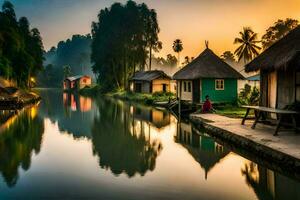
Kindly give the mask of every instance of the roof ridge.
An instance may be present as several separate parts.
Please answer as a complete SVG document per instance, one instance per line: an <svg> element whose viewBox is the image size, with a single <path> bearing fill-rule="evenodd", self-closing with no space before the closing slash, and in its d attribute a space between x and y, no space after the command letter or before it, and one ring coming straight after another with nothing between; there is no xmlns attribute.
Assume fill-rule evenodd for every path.
<svg viewBox="0 0 300 200"><path fill-rule="evenodd" d="M222 60L221 58L210 49L206 48L190 63L185 66L174 74L173 78L176 79L186 79L209 78L243 78L243 76L230 65Z"/></svg>

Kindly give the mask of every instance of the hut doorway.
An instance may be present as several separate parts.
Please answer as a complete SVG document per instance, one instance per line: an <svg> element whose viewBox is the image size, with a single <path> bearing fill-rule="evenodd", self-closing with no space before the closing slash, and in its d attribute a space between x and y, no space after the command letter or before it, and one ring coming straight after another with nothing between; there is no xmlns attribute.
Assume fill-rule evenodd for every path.
<svg viewBox="0 0 300 200"><path fill-rule="evenodd" d="M276 108L277 98L277 71L273 71L275 72L271 72L268 76L268 107L275 108ZM276 114L271 114L271 118L276 119Z"/></svg>
<svg viewBox="0 0 300 200"><path fill-rule="evenodd" d="M167 84L162 84L162 90L163 92L167 92Z"/></svg>
<svg viewBox="0 0 300 200"><path fill-rule="evenodd" d="M135 92L137 93L141 93L142 91L142 84L140 83L135 83Z"/></svg>

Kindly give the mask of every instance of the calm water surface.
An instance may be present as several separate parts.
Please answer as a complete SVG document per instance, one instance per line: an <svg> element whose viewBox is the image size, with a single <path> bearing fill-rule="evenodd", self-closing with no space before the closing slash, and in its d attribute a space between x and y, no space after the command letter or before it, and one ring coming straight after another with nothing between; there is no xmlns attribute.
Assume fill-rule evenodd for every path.
<svg viewBox="0 0 300 200"><path fill-rule="evenodd" d="M43 99L40 104L23 110L16 115L9 112L3 112L0 116L0 175L0 198L66 198L119 199L300 199L300 185L298 181L268 169L229 151L226 147L219 144L203 131L196 130L187 122L178 122L175 117L166 111L154 109L149 107L132 105L120 101L97 98L93 99L77 96L63 94L58 90L40 90Z"/></svg>

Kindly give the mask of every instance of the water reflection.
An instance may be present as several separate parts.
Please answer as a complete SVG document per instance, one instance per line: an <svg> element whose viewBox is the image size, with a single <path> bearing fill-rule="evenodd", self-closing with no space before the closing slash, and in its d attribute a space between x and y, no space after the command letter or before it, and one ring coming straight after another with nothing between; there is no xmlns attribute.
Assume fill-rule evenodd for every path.
<svg viewBox="0 0 300 200"><path fill-rule="evenodd" d="M286 177L282 175L264 167L256 164L256 163L250 161L246 161L241 171L242 174L245 178L246 183L252 188L256 195L258 199L265 200L271 200L275 199L277 200L296 199L300 199L300 193L299 189L300 187L300 183L292 179Z"/></svg>
<svg viewBox="0 0 300 200"><path fill-rule="evenodd" d="M300 199L298 188L300 188L298 181L266 168L262 165L258 165L230 151L227 145L223 146L219 144L203 130L198 130L186 121L178 121L171 115L167 111L103 98L92 99L75 95L65 95L61 92L56 90L43 90L41 104L18 113L0 112L0 172L4 181L0 181L0 198L42 198L46 196L50 198L78 198L95 199L99 198L108 199L138 199L142 196L146 199L281 199Z"/></svg>
<svg viewBox="0 0 300 200"><path fill-rule="evenodd" d="M92 101L90 97L86 97L78 95L77 95L70 93L63 93L63 99L64 107L68 112L69 114L69 110L75 111L79 110L81 112L86 112L91 110L92 106Z"/></svg>
<svg viewBox="0 0 300 200"><path fill-rule="evenodd" d="M64 133L66 132L72 135L75 139L86 138L91 138L91 125L92 127L94 117L98 115L95 105L93 105L91 98L72 94L70 93L62 93L56 90L49 90L40 92L43 97L43 101L41 103L40 115L46 118L50 118L53 123L57 122L59 127L60 131Z"/></svg>
<svg viewBox="0 0 300 200"><path fill-rule="evenodd" d="M149 170L154 170L157 157L162 149L162 145L158 139L151 139L149 134L144 131L150 127L162 128L170 123L170 114L165 111L155 110L149 107L142 106L134 107L121 101L115 101L101 98L92 100L88 97L84 97L68 93L64 93L60 99L57 94L47 95L42 95L47 97L41 105L41 111L46 117L50 117L51 121L57 122L60 131L72 134L74 138L80 138L84 137L91 140L94 154L99 157L99 164L101 168L110 169L116 175L126 173L130 178L137 173L143 175ZM50 102L58 102L56 107L51 107L51 112L49 109ZM46 93L55 93L56 91L50 91Z"/></svg>
<svg viewBox="0 0 300 200"><path fill-rule="evenodd" d="M140 105L134 105L136 106L131 106L131 113L132 113L134 118L143 121L145 121L155 127L159 129L164 127L170 124L170 119L171 117L169 112L165 110L162 110L154 109L151 107L144 106Z"/></svg>
<svg viewBox="0 0 300 200"><path fill-rule="evenodd" d="M5 128L0 135L0 172L6 183L10 187L14 186L17 182L19 175L19 167L21 166L23 170L27 170L30 168L32 153L38 154L41 148L42 138L44 130L44 124L42 119L37 116L37 106L33 106L33 107L23 110L15 116L12 116L4 123L6 127Z"/></svg>
<svg viewBox="0 0 300 200"><path fill-rule="evenodd" d="M215 142L215 140L207 134L206 135L205 130L201 132L193 127L189 122L179 121L177 127L177 134L175 140L183 145L193 157L201 166L205 172L205 180L207 178L209 171L213 169L217 163L219 163L222 159L228 155L230 151L226 148L219 144Z"/></svg>
<svg viewBox="0 0 300 200"><path fill-rule="evenodd" d="M157 157L162 149L162 145L160 141L156 139L151 139L149 135L145 131L149 125L141 120L137 119L129 112L130 106L122 102L114 103L108 100L103 101L97 101L100 115L94 119L94 124L92 128L92 141L94 154L98 155L100 167L111 170L116 176L122 173L126 173L130 177L134 176L137 173L143 176L148 170L153 171L155 167Z"/></svg>

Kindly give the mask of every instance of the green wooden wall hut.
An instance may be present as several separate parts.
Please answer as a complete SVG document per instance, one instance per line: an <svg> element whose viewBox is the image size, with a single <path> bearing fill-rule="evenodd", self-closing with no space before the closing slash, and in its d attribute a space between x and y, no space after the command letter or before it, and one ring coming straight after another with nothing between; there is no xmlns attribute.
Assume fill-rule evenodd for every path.
<svg viewBox="0 0 300 200"><path fill-rule="evenodd" d="M205 96L209 95L211 100L214 102L233 102L237 100L238 89L237 80L239 79L243 79L243 76L220 58L210 49L207 47L201 54L190 63L174 74L173 79L177 80L177 95L181 100L188 101L194 103L200 103L205 101Z"/></svg>

